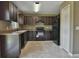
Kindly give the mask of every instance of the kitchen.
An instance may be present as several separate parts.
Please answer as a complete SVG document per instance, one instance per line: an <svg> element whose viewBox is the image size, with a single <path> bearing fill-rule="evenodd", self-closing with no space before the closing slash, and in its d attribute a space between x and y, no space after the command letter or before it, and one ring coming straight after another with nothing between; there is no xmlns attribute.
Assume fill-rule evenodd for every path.
<svg viewBox="0 0 79 59"><path fill-rule="evenodd" d="M30 15L27 13L25 13L19 9L16 5L18 1L17 2L7 1L0 1L0 20L1 18L0 23L0 53L1 51L0 56L1 57L5 58L4 57L8 58L13 57L19 57L21 52L21 48L22 50L25 46L25 43L26 45L28 41L54 41L55 38L56 40L55 34L58 34L58 32L54 34L53 33L59 30L57 29L56 31L52 31L53 27L55 27L60 26L56 24L59 24L59 15L53 15L52 17L52 14L48 15L30 14ZM59 41L58 37L56 41L55 41L58 46L59 44L59 43L58 39ZM34 2L37 4L39 4L39 2ZM52 26L52 25L56 25L57 26ZM59 35L58 36L59 38Z"/></svg>
<svg viewBox="0 0 79 59"><path fill-rule="evenodd" d="M3 58L23 58L21 57L30 58L35 57L40 58L44 57L45 58L61 58L59 57L63 58L74 57L79 57L79 19L78 21L79 17L79 2L77 1L0 1L0 57Z"/></svg>

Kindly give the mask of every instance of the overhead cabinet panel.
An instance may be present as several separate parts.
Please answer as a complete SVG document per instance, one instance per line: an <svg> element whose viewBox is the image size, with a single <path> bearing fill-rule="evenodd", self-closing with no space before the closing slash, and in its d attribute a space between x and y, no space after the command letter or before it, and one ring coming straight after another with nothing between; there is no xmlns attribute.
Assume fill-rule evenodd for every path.
<svg viewBox="0 0 79 59"><path fill-rule="evenodd" d="M15 5L11 2L5 1L0 1L0 20L15 21L17 20L17 9Z"/></svg>

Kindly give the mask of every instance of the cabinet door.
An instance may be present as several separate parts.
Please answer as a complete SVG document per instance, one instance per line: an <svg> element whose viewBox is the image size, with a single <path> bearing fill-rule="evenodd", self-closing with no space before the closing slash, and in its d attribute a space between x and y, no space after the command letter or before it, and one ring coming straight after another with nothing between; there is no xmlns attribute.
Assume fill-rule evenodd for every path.
<svg viewBox="0 0 79 59"><path fill-rule="evenodd" d="M9 9L9 7L8 2L2 1L0 1L0 20L10 20Z"/></svg>
<svg viewBox="0 0 79 59"><path fill-rule="evenodd" d="M14 9L14 7L12 3L10 2L9 1L9 6L10 18L11 20L14 19L14 12L13 14L14 10L13 7Z"/></svg>
<svg viewBox="0 0 79 59"><path fill-rule="evenodd" d="M46 31L45 34L45 40L50 40L51 39L50 36L50 31Z"/></svg>
<svg viewBox="0 0 79 59"><path fill-rule="evenodd" d="M24 23L26 26L27 22L27 16L24 16Z"/></svg>
<svg viewBox="0 0 79 59"><path fill-rule="evenodd" d="M43 21L45 25L52 25L52 16L41 16L41 20Z"/></svg>
<svg viewBox="0 0 79 59"><path fill-rule="evenodd" d="M52 16L50 16L49 19L49 25L52 25Z"/></svg>
<svg viewBox="0 0 79 59"><path fill-rule="evenodd" d="M17 20L16 15L17 17L16 12L16 7L14 6L13 10L14 8L14 21L16 21Z"/></svg>
<svg viewBox="0 0 79 59"><path fill-rule="evenodd" d="M18 22L20 24L24 24L24 16L21 14L19 14L19 15L18 19L19 17Z"/></svg>
<svg viewBox="0 0 79 59"><path fill-rule="evenodd" d="M6 58L14 58L19 57L20 53L20 49L19 46L20 48L19 36L14 36L10 35L12 36L1 36L1 44L2 42L1 49L1 57Z"/></svg>
<svg viewBox="0 0 79 59"><path fill-rule="evenodd" d="M24 39L24 33L22 34L20 34L21 45L21 49L24 48L25 44Z"/></svg>
<svg viewBox="0 0 79 59"><path fill-rule="evenodd" d="M10 19L13 21L17 21L17 7L11 2L9 2L9 7Z"/></svg>
<svg viewBox="0 0 79 59"><path fill-rule="evenodd" d="M8 38L7 36L6 42L6 46L5 44L6 48L5 47L6 51L6 57L11 58L9 57L13 58L12 57L16 58L14 57L19 57L20 53L21 48L20 50L19 46L20 48L19 36L9 36ZM16 41L16 39L17 39L17 40Z"/></svg>
<svg viewBox="0 0 79 59"><path fill-rule="evenodd" d="M31 18L32 20L31 16L27 16L27 24L30 25L31 25L32 22Z"/></svg>
<svg viewBox="0 0 79 59"><path fill-rule="evenodd" d="M27 32L24 32L24 43L25 45L28 39L27 38Z"/></svg>

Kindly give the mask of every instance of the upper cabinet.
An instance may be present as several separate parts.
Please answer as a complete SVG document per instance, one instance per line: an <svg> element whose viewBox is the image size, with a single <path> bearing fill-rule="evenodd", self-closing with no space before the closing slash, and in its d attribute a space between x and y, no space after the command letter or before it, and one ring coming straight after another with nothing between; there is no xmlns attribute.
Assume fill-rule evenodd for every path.
<svg viewBox="0 0 79 59"><path fill-rule="evenodd" d="M34 16L25 16L25 24L30 25L35 25L38 20L38 17Z"/></svg>
<svg viewBox="0 0 79 59"><path fill-rule="evenodd" d="M9 7L9 3L7 2L0 1L0 20L10 20Z"/></svg>
<svg viewBox="0 0 79 59"><path fill-rule="evenodd" d="M12 21L17 21L17 8L14 4L13 10L14 20Z"/></svg>
<svg viewBox="0 0 79 59"><path fill-rule="evenodd" d="M52 25L53 17L54 16L25 16L24 19L25 23L23 24L31 25L35 25L39 20L43 21L45 25Z"/></svg>
<svg viewBox="0 0 79 59"><path fill-rule="evenodd" d="M14 14L13 16L14 11L14 7L13 3L9 3L9 7L10 19L14 19Z"/></svg>
<svg viewBox="0 0 79 59"><path fill-rule="evenodd" d="M17 8L12 2L4 1L0 1L0 20L15 21L17 21L17 15L16 17L17 13Z"/></svg>
<svg viewBox="0 0 79 59"><path fill-rule="evenodd" d="M24 24L24 15L22 14L18 14L18 17L17 22L20 24Z"/></svg>
<svg viewBox="0 0 79 59"><path fill-rule="evenodd" d="M43 21L45 25L52 25L53 16L41 16L41 20Z"/></svg>
<svg viewBox="0 0 79 59"><path fill-rule="evenodd" d="M27 25L27 16L24 16L24 25Z"/></svg>

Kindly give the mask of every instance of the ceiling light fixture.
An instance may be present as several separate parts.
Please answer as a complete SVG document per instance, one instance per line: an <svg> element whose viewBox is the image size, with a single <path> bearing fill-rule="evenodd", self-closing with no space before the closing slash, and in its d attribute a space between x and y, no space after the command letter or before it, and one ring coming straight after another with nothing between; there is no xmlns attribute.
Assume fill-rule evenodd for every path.
<svg viewBox="0 0 79 59"><path fill-rule="evenodd" d="M40 6L39 2L35 2L34 5L34 12L38 12L40 8Z"/></svg>

